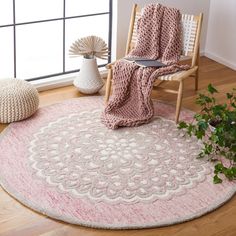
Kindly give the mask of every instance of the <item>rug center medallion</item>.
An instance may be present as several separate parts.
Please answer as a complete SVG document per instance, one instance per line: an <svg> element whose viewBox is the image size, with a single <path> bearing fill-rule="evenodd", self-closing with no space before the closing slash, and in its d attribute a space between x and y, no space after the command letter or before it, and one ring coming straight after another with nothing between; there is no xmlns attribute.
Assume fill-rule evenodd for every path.
<svg viewBox="0 0 236 236"><path fill-rule="evenodd" d="M131 128L122 128L114 131L106 128L100 121L101 110L93 110L70 114L60 118L42 127L38 132L34 134L32 140L29 145L29 154L30 164L35 175L44 181L49 185L57 188L61 191L80 197L86 197L91 200L114 203L150 202L163 199L170 199L174 196L179 196L185 193L189 189L204 181L207 175L211 173L212 169L211 165L206 161L195 159L201 148L201 144L194 138L185 137L176 127L175 122L157 117L150 123L142 126Z"/></svg>

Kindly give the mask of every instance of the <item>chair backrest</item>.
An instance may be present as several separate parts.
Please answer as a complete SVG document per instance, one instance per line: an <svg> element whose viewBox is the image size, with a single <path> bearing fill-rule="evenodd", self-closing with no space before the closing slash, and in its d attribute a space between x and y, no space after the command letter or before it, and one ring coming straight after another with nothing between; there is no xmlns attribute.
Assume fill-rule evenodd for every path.
<svg viewBox="0 0 236 236"><path fill-rule="evenodd" d="M201 13L197 16L186 14L182 14L181 16L182 34L182 49L181 56L183 57L187 57L191 59L191 65L194 66L197 64L197 59L199 55L200 33L201 32L202 20L203 14ZM128 34L128 38L126 48L126 55L132 50L135 45L137 37L137 34L136 30L137 26L137 22L141 15L141 8L136 4L134 4L131 15L129 32Z"/></svg>

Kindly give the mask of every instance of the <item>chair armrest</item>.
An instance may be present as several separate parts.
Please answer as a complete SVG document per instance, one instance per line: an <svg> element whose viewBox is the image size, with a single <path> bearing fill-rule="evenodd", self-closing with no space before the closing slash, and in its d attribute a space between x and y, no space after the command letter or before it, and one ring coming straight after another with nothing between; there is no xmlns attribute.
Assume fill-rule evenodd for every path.
<svg viewBox="0 0 236 236"><path fill-rule="evenodd" d="M108 64L105 66L107 70L108 69L112 69L112 66L117 62L115 61L113 62L112 62Z"/></svg>

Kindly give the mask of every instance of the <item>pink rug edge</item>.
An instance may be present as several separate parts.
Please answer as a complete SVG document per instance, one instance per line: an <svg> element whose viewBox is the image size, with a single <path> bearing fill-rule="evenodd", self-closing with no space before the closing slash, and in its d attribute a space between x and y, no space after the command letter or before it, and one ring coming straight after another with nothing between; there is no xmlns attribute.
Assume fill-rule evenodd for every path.
<svg viewBox="0 0 236 236"><path fill-rule="evenodd" d="M128 226L126 225L104 225L93 223L95 224L89 224L75 219L71 217L66 217L54 214L46 209L42 208L30 203L20 196L16 191L12 190L4 179L0 175L0 185L5 192L12 198L25 207L34 212L43 216L48 217L52 220L57 220L63 223L68 223L74 225L93 228L96 229L120 230L126 230L145 229L165 227L178 224L187 222L208 214L215 211L219 208L224 205L231 200L234 196L236 192L236 185L223 199L219 199L218 202L214 202L214 206L210 205L205 211L200 211L196 213L179 219L174 221L168 221L159 223L143 225L143 226L133 224Z"/></svg>

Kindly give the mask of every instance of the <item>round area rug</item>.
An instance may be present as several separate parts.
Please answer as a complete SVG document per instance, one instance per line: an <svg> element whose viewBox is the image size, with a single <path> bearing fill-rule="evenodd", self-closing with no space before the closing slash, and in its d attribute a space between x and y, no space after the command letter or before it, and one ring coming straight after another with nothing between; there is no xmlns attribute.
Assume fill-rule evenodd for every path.
<svg viewBox="0 0 236 236"><path fill-rule="evenodd" d="M103 97L87 97L74 99L40 109L34 116L27 120L10 125L2 135L0 145L0 174L1 184L6 191L27 206L50 217L71 223L92 227L117 229L144 228L169 225L193 219L217 208L232 197L236 189L235 183L226 181L218 185L214 185L212 181L213 173L213 164L204 160L196 159L202 144L193 137L184 136L183 131L179 131L173 121L175 108L166 104L154 100L155 116L149 124L131 128L121 128L117 130L107 129L100 121L100 117L103 106ZM190 120L194 113L184 110L181 119Z"/></svg>

